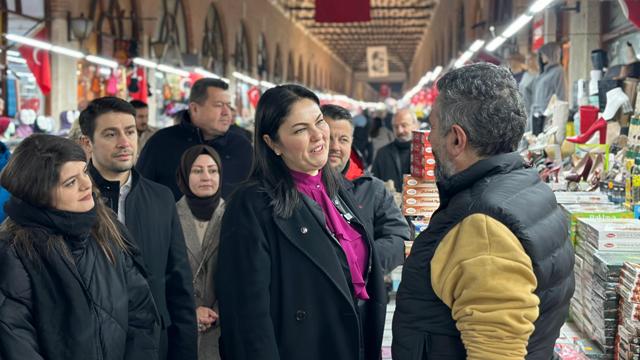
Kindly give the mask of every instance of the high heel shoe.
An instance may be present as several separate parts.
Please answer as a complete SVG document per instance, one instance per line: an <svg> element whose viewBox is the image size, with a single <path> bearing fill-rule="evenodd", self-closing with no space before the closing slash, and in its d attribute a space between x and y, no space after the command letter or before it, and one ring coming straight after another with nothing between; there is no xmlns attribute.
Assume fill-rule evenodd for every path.
<svg viewBox="0 0 640 360"><path fill-rule="evenodd" d="M576 166L572 172L565 177L567 181L574 182L580 182L581 179L586 181L589 174L590 174L593 164L593 160L588 152L580 161Z"/></svg>
<svg viewBox="0 0 640 360"><path fill-rule="evenodd" d="M593 123L591 127L585 132L577 136L572 137L568 137L566 140L570 142L581 144L586 144L597 132L599 135L599 144L606 144L607 125L607 121L601 118L594 123Z"/></svg>
<svg viewBox="0 0 640 360"><path fill-rule="evenodd" d="M558 165L554 166L548 167L540 173L540 177L543 182L550 182L551 179L554 179L554 182L559 182L559 173L562 167L561 165Z"/></svg>
<svg viewBox="0 0 640 360"><path fill-rule="evenodd" d="M604 175L604 154L598 152L595 159L593 163L592 170L587 179L587 181L590 187L589 187L588 191L593 191L599 188L601 181Z"/></svg>

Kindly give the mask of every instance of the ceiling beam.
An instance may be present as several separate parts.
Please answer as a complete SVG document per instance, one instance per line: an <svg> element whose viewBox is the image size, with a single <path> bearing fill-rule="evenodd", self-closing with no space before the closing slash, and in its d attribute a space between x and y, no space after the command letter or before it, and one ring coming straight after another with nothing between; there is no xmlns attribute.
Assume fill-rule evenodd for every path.
<svg viewBox="0 0 640 360"><path fill-rule="evenodd" d="M429 15L407 16L386 16L372 17L371 20L429 20L431 17L430 13ZM315 23L315 16L296 16L295 19L299 21L312 21ZM351 23L357 23L356 21ZM362 23L368 23L367 21ZM348 22L343 24L349 24Z"/></svg>
<svg viewBox="0 0 640 360"><path fill-rule="evenodd" d="M418 5L394 6L381 6L375 5L370 7L371 11L378 11L383 10L381 11L398 10L424 10L426 11L434 9L435 5L434 3L429 3L431 4L426 4L422 6ZM315 11L315 6L296 6L286 7L285 5L285 9L289 11Z"/></svg>

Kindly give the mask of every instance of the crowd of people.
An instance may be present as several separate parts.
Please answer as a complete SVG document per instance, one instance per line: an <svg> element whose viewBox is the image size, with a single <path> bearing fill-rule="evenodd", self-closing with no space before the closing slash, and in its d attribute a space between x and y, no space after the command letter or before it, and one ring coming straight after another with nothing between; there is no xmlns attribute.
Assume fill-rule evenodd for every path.
<svg viewBox="0 0 640 360"><path fill-rule="evenodd" d="M552 359L554 341L567 314L573 287L573 250L567 238L567 224L551 191L515 151L528 119L515 81L509 70L486 64L473 64L447 73L436 83L440 92L429 122L442 204L427 229L416 239L410 256L404 261L404 241L411 238L410 228L393 198L402 188L402 175L409 173L412 131L421 125L409 109L397 110L388 129L381 118L352 117L348 110L335 105L321 105L315 93L299 85L279 85L264 92L257 105L253 141L232 124L231 96L225 81L201 78L192 87L187 110L179 114L177 125L157 130L149 127L146 104L110 97L93 100L79 116L80 134L72 140L50 135L32 135L17 146L0 176L0 184L10 195L4 208L7 218L0 227L0 359L203 359L265 359L372 360L380 358L387 303L384 275L404 263L393 326L393 359Z"/></svg>

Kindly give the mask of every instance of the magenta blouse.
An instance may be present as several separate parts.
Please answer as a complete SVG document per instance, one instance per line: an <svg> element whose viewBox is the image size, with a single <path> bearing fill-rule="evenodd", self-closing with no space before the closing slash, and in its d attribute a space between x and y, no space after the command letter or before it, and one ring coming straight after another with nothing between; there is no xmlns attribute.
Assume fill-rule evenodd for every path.
<svg viewBox="0 0 640 360"><path fill-rule="evenodd" d="M312 199L322 208L326 221L326 225L330 232L334 234L341 246L346 256L350 271L356 298L364 300L369 300L365 285L364 275L367 268L368 260L368 248L361 234L352 227L342 216L329 197L322 181L321 171L315 176L290 170L294 181L298 190Z"/></svg>

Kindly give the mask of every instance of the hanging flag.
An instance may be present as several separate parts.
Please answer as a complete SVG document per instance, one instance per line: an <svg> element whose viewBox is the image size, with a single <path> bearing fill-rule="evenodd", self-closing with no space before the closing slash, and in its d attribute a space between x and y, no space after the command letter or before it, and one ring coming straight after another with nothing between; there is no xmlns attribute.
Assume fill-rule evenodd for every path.
<svg viewBox="0 0 640 360"><path fill-rule="evenodd" d="M544 45L544 34L543 30L544 24L544 17L540 17L534 21L532 28L532 33L533 37L532 44L532 52L536 52L540 47Z"/></svg>
<svg viewBox="0 0 640 360"><path fill-rule="evenodd" d="M259 88L255 86L252 86L247 93L250 104L255 108L257 108L257 105L259 101L261 94Z"/></svg>
<svg viewBox="0 0 640 360"><path fill-rule="evenodd" d="M315 21L319 23L332 23L355 22L365 22L370 21L371 17L370 12L370 0L315 0Z"/></svg>
<svg viewBox="0 0 640 360"><path fill-rule="evenodd" d="M638 28L640 28L640 0L618 0L624 14L630 21L632 23Z"/></svg>
<svg viewBox="0 0 640 360"><path fill-rule="evenodd" d="M39 87L44 95L49 95L51 88L51 76L50 57L47 51L24 45L17 49L26 61L28 67L34 76ZM43 28L37 32L33 38L43 41L48 42L47 28Z"/></svg>

